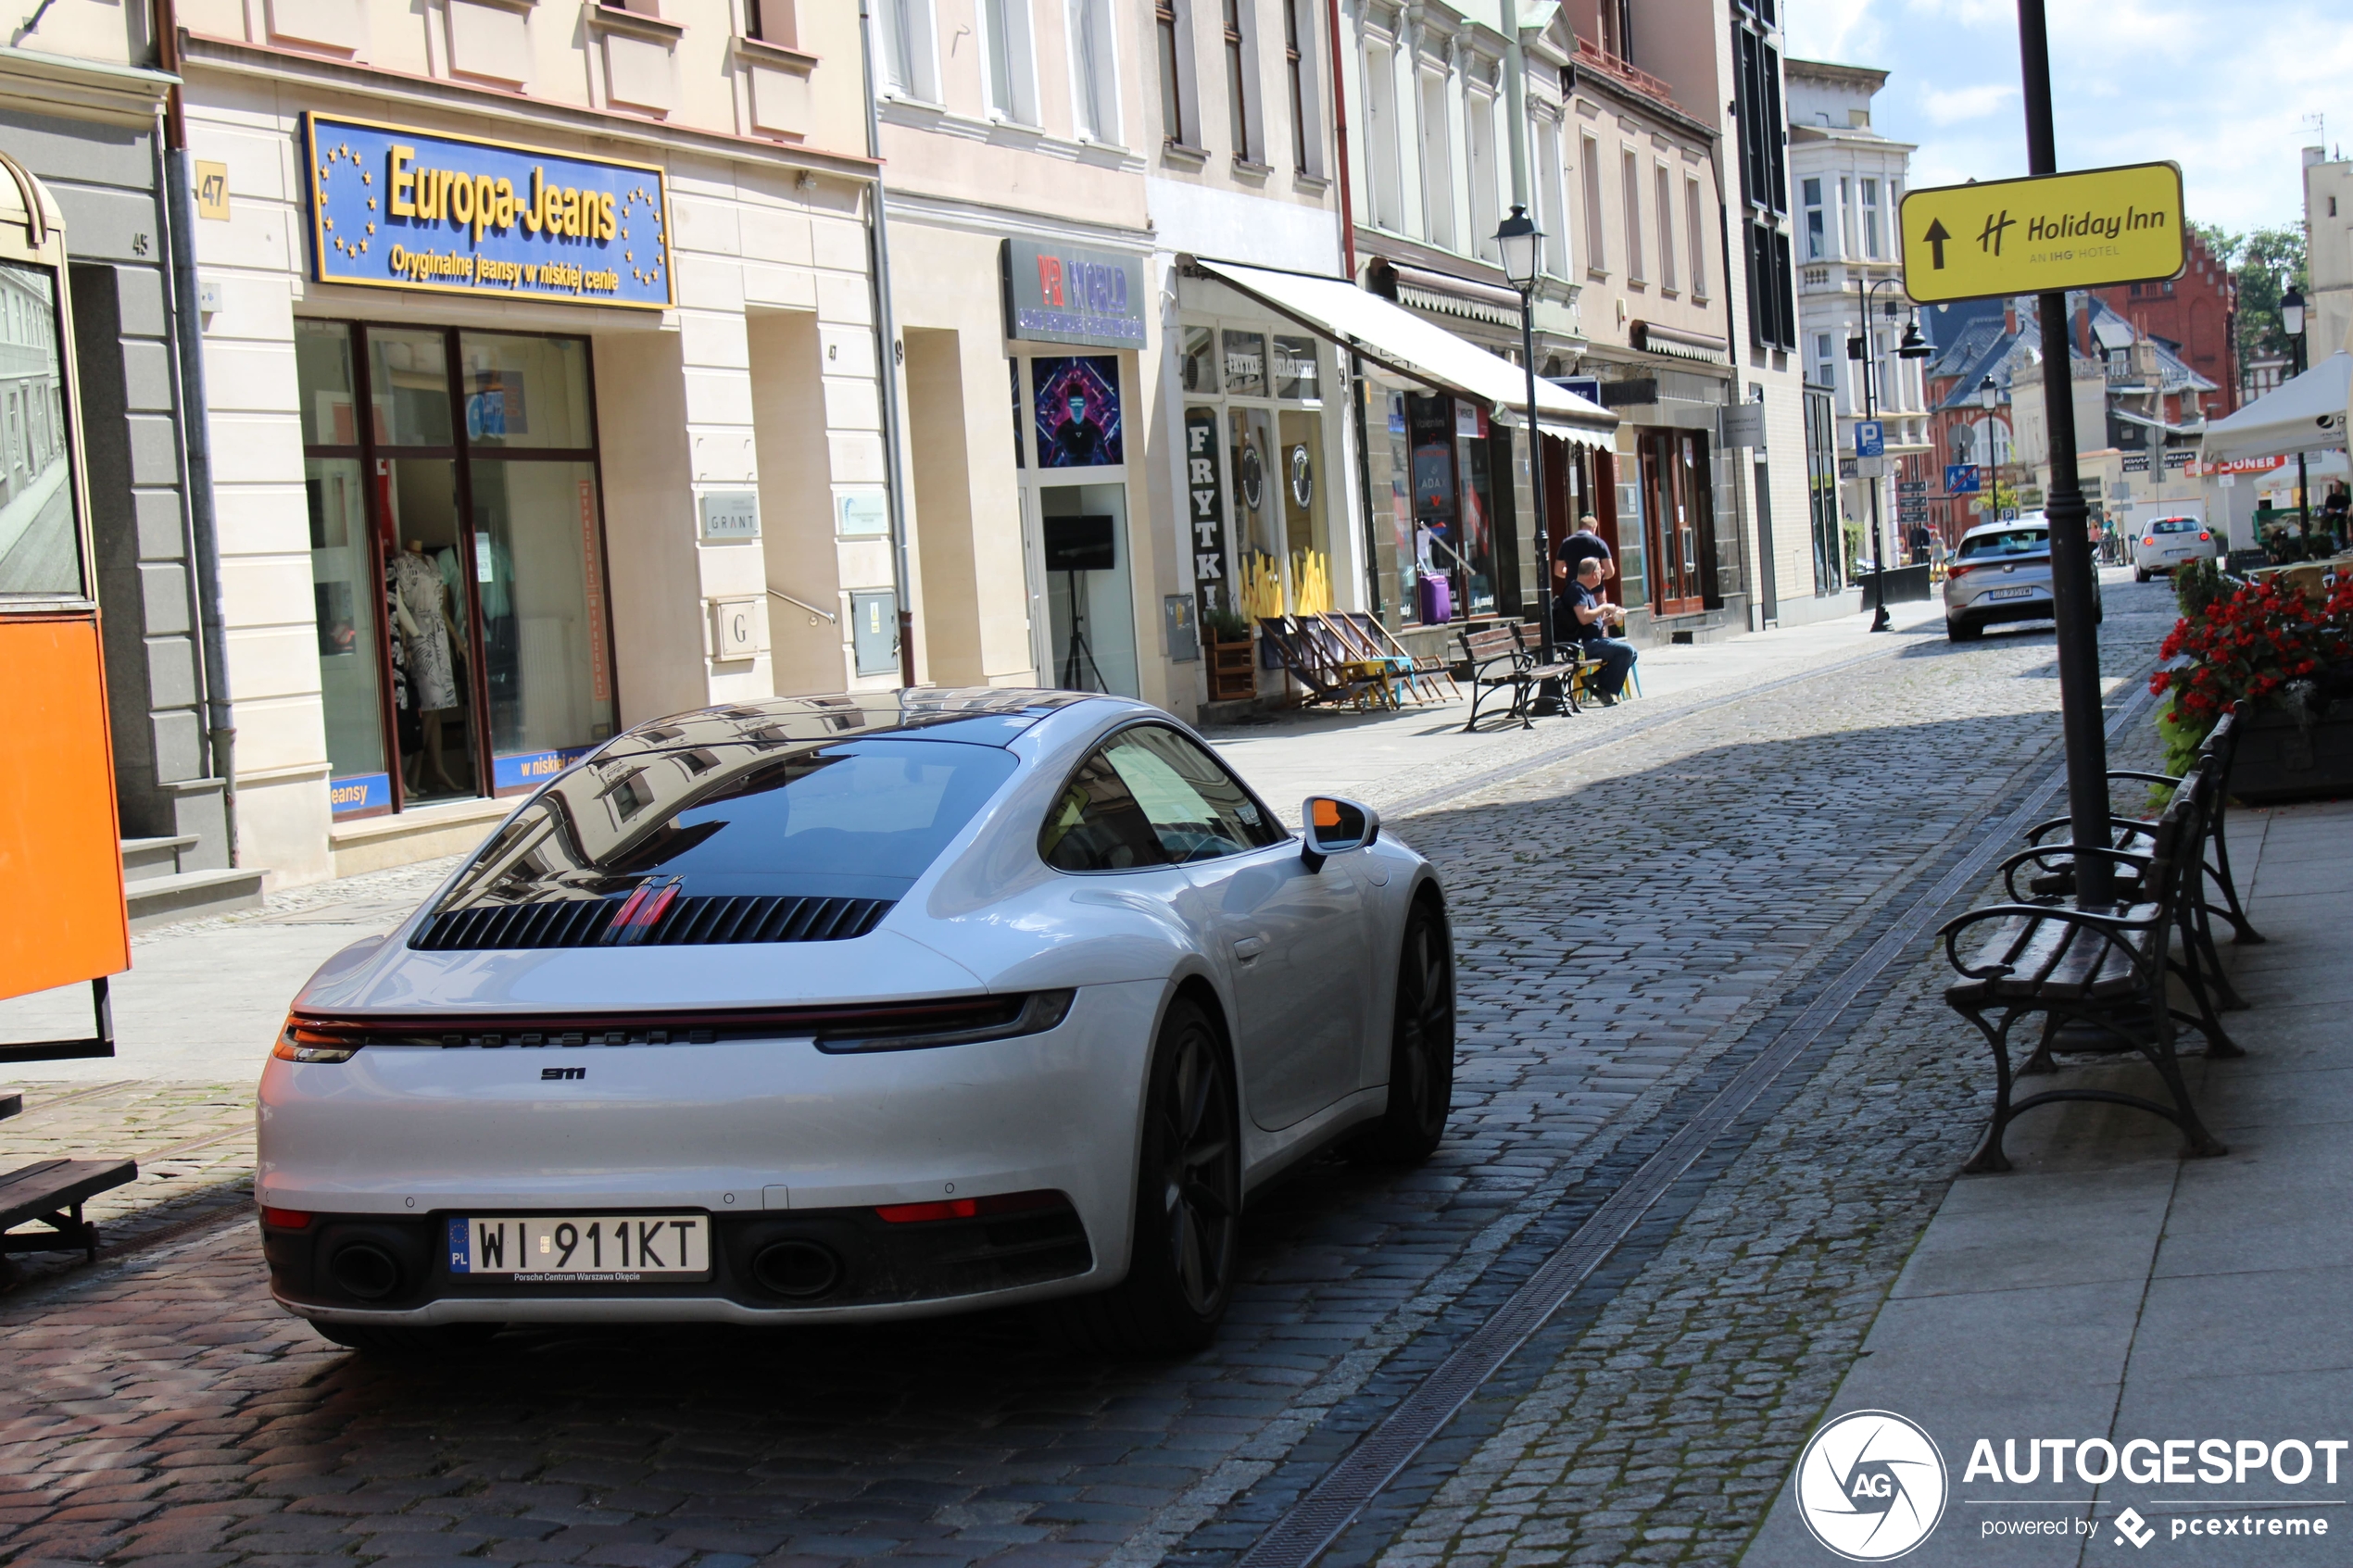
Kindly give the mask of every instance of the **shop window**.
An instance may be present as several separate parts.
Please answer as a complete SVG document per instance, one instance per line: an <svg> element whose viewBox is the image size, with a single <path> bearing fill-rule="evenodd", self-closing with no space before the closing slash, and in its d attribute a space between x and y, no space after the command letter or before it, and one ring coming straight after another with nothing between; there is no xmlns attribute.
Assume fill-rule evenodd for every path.
<svg viewBox="0 0 2353 1568"><path fill-rule="evenodd" d="M1182 329L1181 379L1183 390L1192 394L1214 395L1219 391L1214 329L1202 326L1188 326Z"/></svg>
<svg viewBox="0 0 2353 1568"><path fill-rule="evenodd" d="M1139 692L1135 624L1131 613L1130 566L1126 546L1126 485L1118 483L1041 485L1038 495L1047 593L1049 668L1053 684L1065 689L1099 691L1131 696Z"/></svg>
<svg viewBox="0 0 2353 1568"><path fill-rule="evenodd" d="M1235 396L1262 397L1268 395L1265 354L1265 336L1263 332L1228 330L1223 333L1224 354L1224 378L1227 394Z"/></svg>
<svg viewBox="0 0 2353 1568"><path fill-rule="evenodd" d="M334 813L348 817L452 797L520 792L533 787L613 733L614 706L587 343L584 340L304 321L296 333L318 639ZM360 429L352 410L364 405L372 416Z"/></svg>
<svg viewBox="0 0 2353 1568"><path fill-rule="evenodd" d="M1274 395L1280 400L1319 401L1317 358L1318 340L1311 336L1276 335L1271 339L1274 377Z"/></svg>
<svg viewBox="0 0 2353 1568"><path fill-rule="evenodd" d="M1712 596L1716 547L1708 449L1705 437L1694 432L1666 429L1641 431L1637 442L1651 572L1651 604L1662 617L1699 613Z"/></svg>

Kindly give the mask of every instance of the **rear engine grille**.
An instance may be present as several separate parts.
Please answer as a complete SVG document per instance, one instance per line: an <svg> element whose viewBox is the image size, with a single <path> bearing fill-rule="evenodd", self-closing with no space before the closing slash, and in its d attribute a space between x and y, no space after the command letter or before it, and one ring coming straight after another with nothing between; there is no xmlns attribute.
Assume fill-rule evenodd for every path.
<svg viewBox="0 0 2353 1568"><path fill-rule="evenodd" d="M650 929L634 937L636 945L712 945L843 940L868 935L893 907L895 900L783 896L697 896L673 898ZM596 947L614 944L616 917L628 900L621 897L491 906L447 911L431 919L409 943L419 950L506 950Z"/></svg>

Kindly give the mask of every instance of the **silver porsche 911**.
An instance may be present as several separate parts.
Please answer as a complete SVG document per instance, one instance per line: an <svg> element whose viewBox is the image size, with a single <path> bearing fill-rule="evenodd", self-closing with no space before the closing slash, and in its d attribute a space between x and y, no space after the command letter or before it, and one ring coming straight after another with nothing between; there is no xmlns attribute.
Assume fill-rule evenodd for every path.
<svg viewBox="0 0 2353 1568"><path fill-rule="evenodd" d="M369 1351L416 1350L487 1336L502 1323L707 1320L761 1323L916 1315L1034 1300L1105 1349L1176 1350L1207 1341L1233 1293L1239 1219L1254 1188L1336 1143L1368 1160L1420 1160L1443 1135L1453 1071L1453 956L1444 897L1432 869L1357 803L1313 797L1295 834L1190 731L1145 704L1084 694L993 689L781 699L703 710L635 727L536 792L401 927L330 960L299 995L262 1075L258 1203L273 1293L333 1340Z"/></svg>

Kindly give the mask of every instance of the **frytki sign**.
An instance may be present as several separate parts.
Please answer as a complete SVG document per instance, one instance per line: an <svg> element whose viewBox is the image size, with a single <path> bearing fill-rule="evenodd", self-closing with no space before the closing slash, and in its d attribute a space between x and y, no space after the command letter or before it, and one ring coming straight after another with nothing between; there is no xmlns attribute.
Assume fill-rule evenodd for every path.
<svg viewBox="0 0 2353 1568"><path fill-rule="evenodd" d="M315 275L319 282L661 308L673 304L663 172L650 166L584 157L525 146L448 137L419 130L315 114L305 117Z"/></svg>

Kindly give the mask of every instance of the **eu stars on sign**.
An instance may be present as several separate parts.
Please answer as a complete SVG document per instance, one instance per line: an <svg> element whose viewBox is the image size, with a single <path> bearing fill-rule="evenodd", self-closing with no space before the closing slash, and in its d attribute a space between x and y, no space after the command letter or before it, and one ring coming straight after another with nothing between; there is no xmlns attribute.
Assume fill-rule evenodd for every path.
<svg viewBox="0 0 2353 1568"><path fill-rule="evenodd" d="M2161 162L2062 174L1916 190L1906 194L1901 208L1906 292L1919 304L2094 287L2177 277L2186 264L2182 179L2178 165Z"/></svg>

